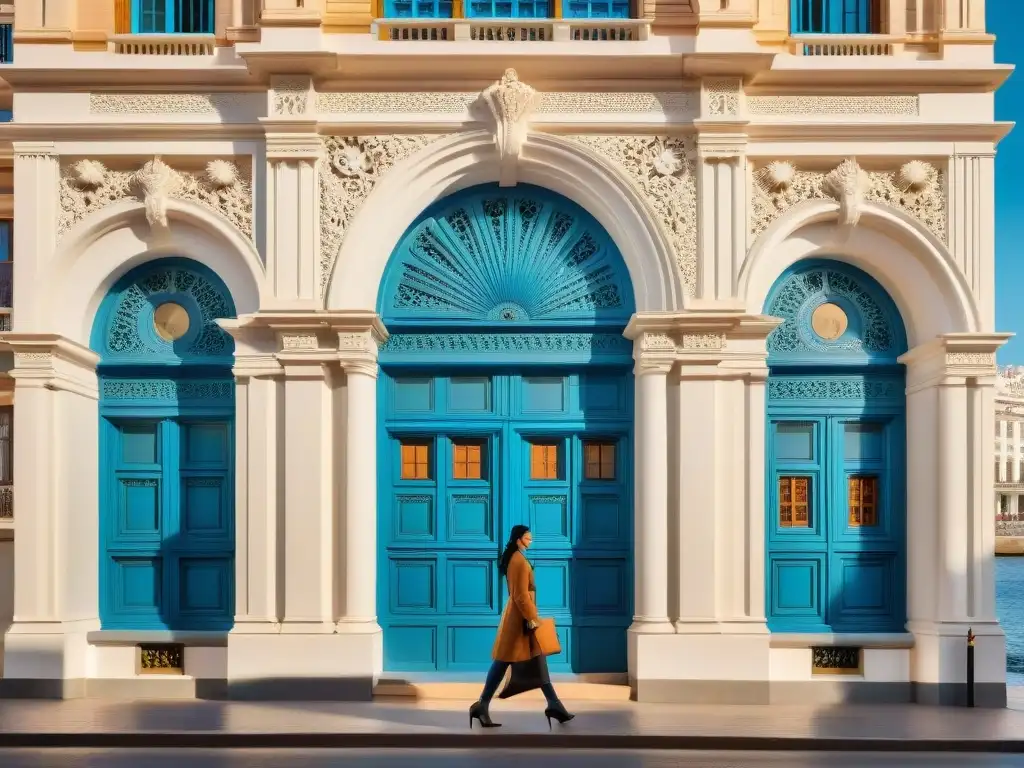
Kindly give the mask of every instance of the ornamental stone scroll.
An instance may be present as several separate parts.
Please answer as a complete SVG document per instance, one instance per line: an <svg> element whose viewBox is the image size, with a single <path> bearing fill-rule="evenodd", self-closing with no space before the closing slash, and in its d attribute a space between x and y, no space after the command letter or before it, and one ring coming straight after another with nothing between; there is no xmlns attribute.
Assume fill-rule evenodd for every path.
<svg viewBox="0 0 1024 768"><path fill-rule="evenodd" d="M502 78L482 92L480 98L487 106L494 121L494 134L500 162L499 185L504 187L515 186L517 182L517 165L524 145L527 139L530 119L541 105L542 96L529 86L519 80L517 72L511 68L506 70Z"/></svg>

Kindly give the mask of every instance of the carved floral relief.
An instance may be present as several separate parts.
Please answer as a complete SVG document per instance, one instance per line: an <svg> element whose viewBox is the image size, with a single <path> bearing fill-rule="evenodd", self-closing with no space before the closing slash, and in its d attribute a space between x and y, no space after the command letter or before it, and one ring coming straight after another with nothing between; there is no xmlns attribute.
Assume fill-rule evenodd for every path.
<svg viewBox="0 0 1024 768"><path fill-rule="evenodd" d="M641 193L655 213L672 247L685 290L690 296L695 293L697 274L697 191L695 169L695 141L691 136L687 138L647 136L578 135L572 138L618 165Z"/></svg>
<svg viewBox="0 0 1024 768"><path fill-rule="evenodd" d="M321 240L321 289L325 291L327 281L332 271L342 243L356 212L385 173L400 161L433 142L442 139L445 135L401 135L342 137L328 137L323 139L324 155L320 176L321 209L320 214Z"/></svg>
<svg viewBox="0 0 1024 768"><path fill-rule="evenodd" d="M138 201L144 203L147 221L153 228L167 227L167 202L173 198L193 202L225 217L250 240L253 234L251 170L247 161L218 159L208 162L204 170L189 170L174 167L159 157L154 157L134 170L108 168L101 160L83 159L62 165L59 185L60 209L57 232L61 236L89 214L124 200Z"/></svg>
<svg viewBox="0 0 1024 768"><path fill-rule="evenodd" d="M836 200L840 205L840 222L849 225L857 224L864 201L882 203L913 216L944 242L947 236L946 183L944 172L931 163L912 159L893 171L866 171L852 158L847 158L829 172L802 170L793 162L778 160L766 164L754 172L751 224L751 236L756 237L791 207L805 200L818 199Z"/></svg>

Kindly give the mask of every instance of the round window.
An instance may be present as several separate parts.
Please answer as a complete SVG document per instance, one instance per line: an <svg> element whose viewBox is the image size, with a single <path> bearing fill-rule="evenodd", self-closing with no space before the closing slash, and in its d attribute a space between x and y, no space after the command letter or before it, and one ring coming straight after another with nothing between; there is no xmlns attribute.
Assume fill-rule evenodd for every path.
<svg viewBox="0 0 1024 768"><path fill-rule="evenodd" d="M190 325L190 319L187 310L179 304L172 302L166 302L155 309L153 319L154 329L159 337L168 342L172 342L181 338L188 332Z"/></svg>
<svg viewBox="0 0 1024 768"><path fill-rule="evenodd" d="M833 341L841 337L848 327L848 317L841 307L832 303L825 303L815 309L811 317L811 327L818 336L827 341Z"/></svg>

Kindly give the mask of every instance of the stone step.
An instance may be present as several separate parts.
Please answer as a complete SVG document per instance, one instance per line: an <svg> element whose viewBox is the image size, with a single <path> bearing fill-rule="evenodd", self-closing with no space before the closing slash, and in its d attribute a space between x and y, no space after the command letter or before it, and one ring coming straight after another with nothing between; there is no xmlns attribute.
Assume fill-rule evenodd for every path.
<svg viewBox="0 0 1024 768"><path fill-rule="evenodd" d="M415 681L390 679L380 681L374 686L373 694L375 698L401 697L422 700L456 700L473 701L478 699L484 680L455 682L447 681ZM630 689L628 684L622 683L575 681L559 681L556 677L553 681L560 698L569 701L630 701ZM518 695L515 699L526 701L543 701L543 696L539 689Z"/></svg>

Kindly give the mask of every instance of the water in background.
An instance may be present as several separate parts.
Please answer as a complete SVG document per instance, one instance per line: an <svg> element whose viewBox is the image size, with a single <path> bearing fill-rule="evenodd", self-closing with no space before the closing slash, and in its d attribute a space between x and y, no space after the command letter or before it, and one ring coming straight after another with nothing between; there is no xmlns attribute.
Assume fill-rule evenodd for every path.
<svg viewBox="0 0 1024 768"><path fill-rule="evenodd" d="M997 616L1006 635L1007 649L1007 685L1024 685L1024 556L1005 556L996 558L996 586Z"/></svg>

